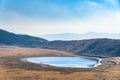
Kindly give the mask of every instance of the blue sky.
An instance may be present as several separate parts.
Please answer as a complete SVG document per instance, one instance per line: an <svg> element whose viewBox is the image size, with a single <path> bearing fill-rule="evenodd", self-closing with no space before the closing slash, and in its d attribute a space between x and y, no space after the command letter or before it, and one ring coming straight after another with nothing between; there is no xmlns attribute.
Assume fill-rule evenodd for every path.
<svg viewBox="0 0 120 80"><path fill-rule="evenodd" d="M120 22L120 0L0 0L0 28L18 33L29 34L33 35L57 33L67 33L65 32L76 33L95 32L100 32L115 33L119 33L120 31L120 26L119 28Z"/></svg>

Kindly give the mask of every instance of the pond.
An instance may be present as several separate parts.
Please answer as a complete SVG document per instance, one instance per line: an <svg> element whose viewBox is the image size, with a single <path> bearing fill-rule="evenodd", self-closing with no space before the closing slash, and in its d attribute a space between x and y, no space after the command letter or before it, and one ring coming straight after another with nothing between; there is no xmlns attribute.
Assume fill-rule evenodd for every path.
<svg viewBox="0 0 120 80"><path fill-rule="evenodd" d="M78 57L32 57L30 58L26 58L25 60L33 63L42 64L54 66L59 67L65 67L80 68L90 68L95 67L101 64L100 61L101 63L101 59L93 58Z"/></svg>

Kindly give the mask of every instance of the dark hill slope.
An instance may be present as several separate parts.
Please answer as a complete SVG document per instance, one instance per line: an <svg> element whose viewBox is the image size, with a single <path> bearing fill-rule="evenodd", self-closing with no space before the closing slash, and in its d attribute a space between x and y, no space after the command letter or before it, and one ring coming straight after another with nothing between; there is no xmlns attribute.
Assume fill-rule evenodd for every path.
<svg viewBox="0 0 120 80"><path fill-rule="evenodd" d="M44 44L44 43L48 42L48 41L44 39L31 36L25 35L21 35L8 32L4 30L1 30L0 28L0 44L7 45L15 45L22 46L31 47Z"/></svg>
<svg viewBox="0 0 120 80"><path fill-rule="evenodd" d="M87 40L71 41L52 41L48 43L47 44L45 48L53 49L62 50L63 50L75 53L76 54L80 55L95 56L105 56L103 57L108 56L106 57L113 56L120 56L120 40L106 39L89 39L91 40Z"/></svg>
<svg viewBox="0 0 120 80"><path fill-rule="evenodd" d="M21 35L12 33L2 30L0 30L0 44L3 45L8 45L13 46L18 45L16 46L31 47L38 47L48 49L62 50L74 53L74 54L81 55L94 56L107 57L120 56L120 40L110 39L104 39L106 38L100 39L94 39L82 40L66 41L48 41L44 39L36 37L25 35Z"/></svg>

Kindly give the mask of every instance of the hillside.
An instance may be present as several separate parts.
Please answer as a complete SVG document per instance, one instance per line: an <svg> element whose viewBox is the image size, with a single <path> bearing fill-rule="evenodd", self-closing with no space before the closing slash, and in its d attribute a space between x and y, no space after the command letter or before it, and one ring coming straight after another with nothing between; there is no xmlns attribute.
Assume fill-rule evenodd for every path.
<svg viewBox="0 0 120 80"><path fill-rule="evenodd" d="M105 39L93 39L87 40L71 41L52 41L48 43L47 44L45 48L61 50L66 50L64 51L72 52L78 55L82 55L93 56L108 57L113 56L120 56L120 40L107 39L103 38Z"/></svg>
<svg viewBox="0 0 120 80"><path fill-rule="evenodd" d="M35 37L27 35L25 35L15 34L4 30L0 30L0 44L3 45L14 45L21 46L32 47L37 45L41 45L47 42L47 40L40 38Z"/></svg>
<svg viewBox="0 0 120 80"><path fill-rule="evenodd" d="M46 49L48 49L61 50L71 52L78 55L96 56L103 57L119 56L120 56L120 40L102 38L100 39L95 39L81 40L65 41L48 41L44 39L36 37L25 35L20 35L12 33L2 30L0 30L0 44L3 45L9 45L13 46L13 45L25 47L38 47Z"/></svg>
<svg viewBox="0 0 120 80"><path fill-rule="evenodd" d="M19 56L20 57L24 57L22 56L27 57L40 56L73 56L75 55L67 52L54 50L45 49L37 48L26 48L20 47L10 46L12 47L8 46L6 47L0 47L0 58L3 57L11 57L9 56L14 57Z"/></svg>

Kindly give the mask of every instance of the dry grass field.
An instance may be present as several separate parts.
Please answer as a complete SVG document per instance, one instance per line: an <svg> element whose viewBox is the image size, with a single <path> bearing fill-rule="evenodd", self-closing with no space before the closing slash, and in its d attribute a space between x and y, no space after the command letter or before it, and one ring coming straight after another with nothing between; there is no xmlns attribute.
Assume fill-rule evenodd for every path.
<svg viewBox="0 0 120 80"><path fill-rule="evenodd" d="M73 56L73 54L67 52L59 51L51 50L36 48L25 48L10 46L12 47L0 47L0 57L13 57L17 56L21 57L20 56L26 57L29 56L27 57L32 56Z"/></svg>
<svg viewBox="0 0 120 80"><path fill-rule="evenodd" d="M0 47L0 80L120 80L120 67L119 63L120 59L118 57L116 58L103 58L102 65L98 67L94 68L82 69L81 67L80 69L74 68L63 68L48 66L44 65L40 65L27 62L24 62L19 59L26 57L41 56L75 56L70 53L61 51L50 50L35 48L29 48L11 47Z"/></svg>

